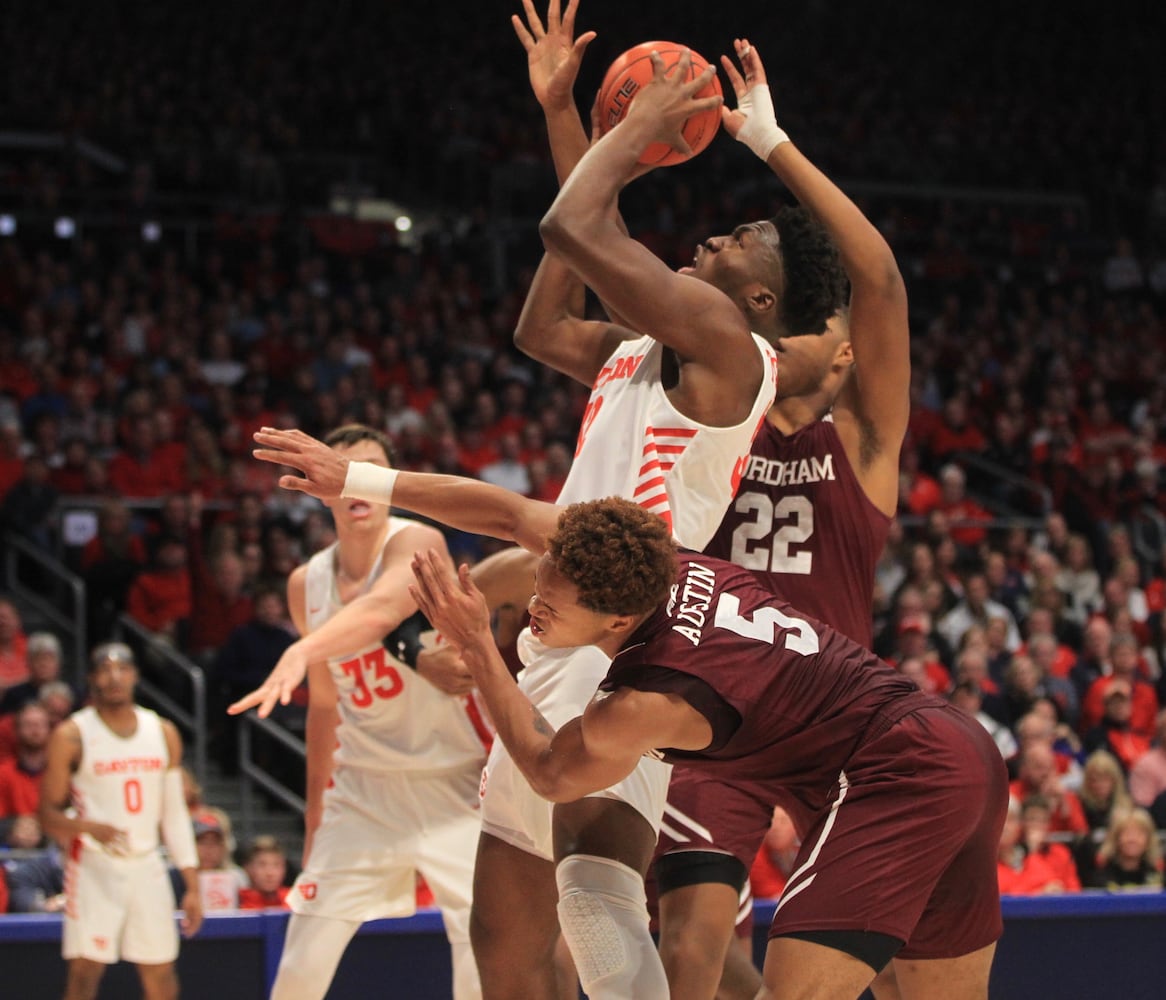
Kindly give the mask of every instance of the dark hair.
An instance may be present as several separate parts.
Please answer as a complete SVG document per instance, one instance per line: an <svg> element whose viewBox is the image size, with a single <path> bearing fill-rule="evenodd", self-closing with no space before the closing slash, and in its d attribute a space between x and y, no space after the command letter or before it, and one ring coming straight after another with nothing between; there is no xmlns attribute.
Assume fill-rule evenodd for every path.
<svg viewBox="0 0 1166 1000"><path fill-rule="evenodd" d="M587 609L604 614L633 615L649 612L664 602L677 578L676 546L665 520L618 496L601 500L572 504L562 512L554 535L548 540L548 552L554 568L577 587L580 604Z"/></svg>
<svg viewBox="0 0 1166 1000"><path fill-rule="evenodd" d="M838 249L828 231L802 207L785 206L770 220L779 232L784 284L784 289L780 310L780 321L785 335L821 334L826 331L828 321L847 303L849 292L849 284Z"/></svg>
<svg viewBox="0 0 1166 1000"><path fill-rule="evenodd" d="M363 441L373 441L381 447L390 466L395 467L397 461L394 446L386 434L367 425L354 423L341 426L328 433L323 439L324 443L330 446L351 446Z"/></svg>

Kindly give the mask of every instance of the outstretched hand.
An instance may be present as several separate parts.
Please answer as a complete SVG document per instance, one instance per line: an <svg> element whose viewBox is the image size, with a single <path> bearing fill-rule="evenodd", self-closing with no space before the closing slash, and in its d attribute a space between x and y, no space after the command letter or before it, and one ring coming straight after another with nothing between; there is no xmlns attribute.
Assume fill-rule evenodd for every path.
<svg viewBox="0 0 1166 1000"><path fill-rule="evenodd" d="M289 466L300 471L302 476L287 474L280 476L279 484L282 488L300 491L322 500L330 500L340 497L346 478L349 462L333 449L299 430L283 430L265 427L254 433L254 439L261 447L254 449L252 453L255 458L272 464Z"/></svg>
<svg viewBox="0 0 1166 1000"><path fill-rule="evenodd" d="M410 593L427 619L441 634L444 640L465 656L468 650L479 648L484 644L493 646L493 637L490 628L490 613L484 597L472 581L469 568L464 564L459 567L456 577L436 551L430 549L415 553L412 566L416 583L409 586Z"/></svg>
<svg viewBox="0 0 1166 1000"><path fill-rule="evenodd" d="M560 0L549 0L545 29L534 7L533 0L522 0L527 24L516 14L511 17L513 27L528 56L528 70L534 95L546 112L560 111L571 108L573 97L572 92L584 51L597 34L593 31L586 32L573 39L576 13L579 0L569 0L565 13L560 16Z"/></svg>
<svg viewBox="0 0 1166 1000"><path fill-rule="evenodd" d="M238 715L257 705L259 718L267 718L277 703L285 706L289 704L294 692L305 678L308 666L307 661L298 647L298 643L293 643L283 654L262 685L230 705L227 709L229 715Z"/></svg>
<svg viewBox="0 0 1166 1000"><path fill-rule="evenodd" d="M734 48L741 65L740 71L727 56L721 56L721 63L733 88L737 103L737 109L722 108L722 125L730 136L746 145L764 160L778 142L789 138L778 127L765 69L757 50L747 39L734 39Z"/></svg>

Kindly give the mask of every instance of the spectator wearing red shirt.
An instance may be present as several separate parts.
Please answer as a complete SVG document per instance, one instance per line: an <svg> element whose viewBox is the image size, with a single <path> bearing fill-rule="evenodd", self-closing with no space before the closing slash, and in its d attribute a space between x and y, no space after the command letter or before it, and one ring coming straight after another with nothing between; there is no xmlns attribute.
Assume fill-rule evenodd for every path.
<svg viewBox="0 0 1166 1000"><path fill-rule="evenodd" d="M1049 842L1047 838L1050 826L1050 804L1042 795L1031 795L1021 804L1012 798L1001 836L998 858L998 875L1001 893L1008 895L1026 895L1049 894L1080 890L1080 883L1071 853L1063 844Z"/></svg>
<svg viewBox="0 0 1166 1000"><path fill-rule="evenodd" d="M111 458L109 465L109 481L114 490L122 496L140 498L156 497L183 489L179 467L174 464L173 455L168 456L158 449L154 415L139 415L130 424L128 444Z"/></svg>
<svg viewBox="0 0 1166 1000"><path fill-rule="evenodd" d="M1018 776L1010 785L1010 794L1021 803L1031 795L1041 795L1049 806L1049 832L1065 832L1078 835L1087 833L1089 828L1081 803L1076 794L1065 788L1057 770L1054 750L1043 742L1024 745L1019 753Z"/></svg>
<svg viewBox="0 0 1166 1000"><path fill-rule="evenodd" d="M1083 701L1080 728L1083 733L1100 724L1104 713L1104 701L1111 686L1117 681L1122 681L1131 700L1130 730L1138 736L1145 739L1147 747L1155 732L1155 722L1159 706L1155 688L1139 676L1140 652L1137 639L1129 633L1118 633L1113 636L1109 649L1110 675L1098 677L1089 687Z"/></svg>
<svg viewBox="0 0 1166 1000"><path fill-rule="evenodd" d="M204 560L201 544L196 542L191 545L191 565L192 599L188 641L188 647L198 662L209 662L223 645L233 630L251 620L254 610L252 597L244 592L245 572L242 558L233 550L220 552L209 560Z"/></svg>
<svg viewBox="0 0 1166 1000"><path fill-rule="evenodd" d="M978 428L969 420L967 401L963 394L958 393L944 402L941 421L932 431L930 442L930 450L933 458L937 461L947 460L958 452L982 453L987 447L987 440Z"/></svg>
<svg viewBox="0 0 1166 1000"><path fill-rule="evenodd" d="M919 468L918 452L913 448L905 448L901 454L899 485L899 508L916 516L924 517L940 507L942 500L942 492L938 482L931 476Z"/></svg>
<svg viewBox="0 0 1166 1000"><path fill-rule="evenodd" d="M176 640L190 616L192 603L191 582L187 567L187 548L181 540L166 537L159 544L154 568L140 574L131 586L127 599L126 609L131 616L156 635Z"/></svg>
<svg viewBox="0 0 1166 1000"><path fill-rule="evenodd" d="M987 538L986 527L980 526L993 521L991 513L966 494L966 476L963 469L953 463L949 463L940 470L941 501L939 507L952 525L951 536L963 549L973 549Z"/></svg>
<svg viewBox="0 0 1166 1000"><path fill-rule="evenodd" d="M23 631L21 618L14 604L6 599L0 598L0 694L14 685L22 683L28 679L29 675L27 664L27 638Z"/></svg>
<svg viewBox="0 0 1166 1000"><path fill-rule="evenodd" d="M1109 683L1104 693L1102 715L1097 724L1086 732L1082 740L1084 750L1089 753L1104 749L1116 757L1127 774L1136 762L1148 752L1151 744L1149 738L1134 730L1131 723L1132 711L1132 684L1121 678L1108 678Z"/></svg>
<svg viewBox="0 0 1166 1000"><path fill-rule="evenodd" d="M45 708L37 702L29 702L16 713L15 730L17 744L16 755L0 764L0 820L21 816L36 816L39 808L41 780L47 760L47 746L51 731L50 717Z"/></svg>
<svg viewBox="0 0 1166 1000"><path fill-rule="evenodd" d="M287 859L284 850L273 836L264 835L255 838L247 847L243 867L250 884L240 889L238 898L239 908L243 910L274 908L289 909L286 899L290 888L284 884L287 874Z"/></svg>

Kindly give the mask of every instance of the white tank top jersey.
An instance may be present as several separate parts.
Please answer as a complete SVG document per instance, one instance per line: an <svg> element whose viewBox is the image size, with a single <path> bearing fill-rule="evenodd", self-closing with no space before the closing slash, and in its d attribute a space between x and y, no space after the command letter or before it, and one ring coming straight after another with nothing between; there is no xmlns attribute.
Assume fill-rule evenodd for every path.
<svg viewBox="0 0 1166 1000"><path fill-rule="evenodd" d="M775 398L778 375L778 356L770 344L755 334L751 335L764 363L764 376L747 419L733 427L712 427L697 422L675 410L661 382L662 344L648 337L625 341L613 352L597 376L581 423L574 462L557 502L562 505L614 496L628 498L665 518L679 544L700 551L714 535L735 493L749 456L750 446Z"/></svg>
<svg viewBox="0 0 1166 1000"><path fill-rule="evenodd" d="M128 854L145 855L157 849L160 843L159 826L162 815L165 773L170 765L168 749L160 717L151 710L135 705L136 731L128 737L121 737L108 727L93 707L86 707L72 716L81 736L81 761L71 780L71 802L80 818L111 825L128 833ZM104 846L86 833L79 839L84 848L105 852Z"/></svg>
<svg viewBox="0 0 1166 1000"><path fill-rule="evenodd" d="M363 769L420 772L451 769L483 763L491 735L484 716L473 698L446 696L386 651L380 642L327 661L337 690L340 721L337 731L338 746L335 756L337 764ZM306 620L309 631L316 630L342 608L336 583L336 555L337 542L310 558L306 576ZM383 548L361 590L366 593L382 572ZM416 522L391 516L386 540Z"/></svg>

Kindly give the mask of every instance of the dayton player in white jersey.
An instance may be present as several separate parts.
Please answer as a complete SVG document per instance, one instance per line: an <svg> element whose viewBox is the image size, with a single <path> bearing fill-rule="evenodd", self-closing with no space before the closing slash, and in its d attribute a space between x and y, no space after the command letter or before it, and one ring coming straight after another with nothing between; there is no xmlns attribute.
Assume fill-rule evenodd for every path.
<svg viewBox="0 0 1166 1000"><path fill-rule="evenodd" d="M132 702L137 674L131 649L120 643L106 643L95 648L90 659L89 680L93 703L62 722L51 738L41 794L41 819L44 831L67 846L66 891L62 952L69 964L65 1000L88 1000L96 995L106 966L123 959L137 964L146 1000L174 1000L179 993L174 964L178 951L174 894L159 847L164 842L185 883L183 929L188 936L197 932L202 920L197 881L197 860L192 825L184 799L181 772L182 741L174 725Z"/></svg>
<svg viewBox="0 0 1166 1000"><path fill-rule="evenodd" d="M311 1000L324 997L346 946L363 921L414 913L416 872L423 874L443 914L452 954L455 1000L470 1000L481 995L469 940L469 916L475 855L479 831L478 789L489 733L472 697L444 695L403 660L387 652L382 639L417 611L408 589L412 552L433 545L446 552L441 533L417 522L389 516L387 506L344 500L331 503L339 540L293 572L289 580L289 607L303 637L287 650L263 687L230 707L235 714L263 701L266 692L284 683L294 688L307 672L309 681L308 770L304 868L288 898L292 913L272 1000ZM382 433L354 424L334 431L328 439L346 455L388 467L391 447Z"/></svg>

